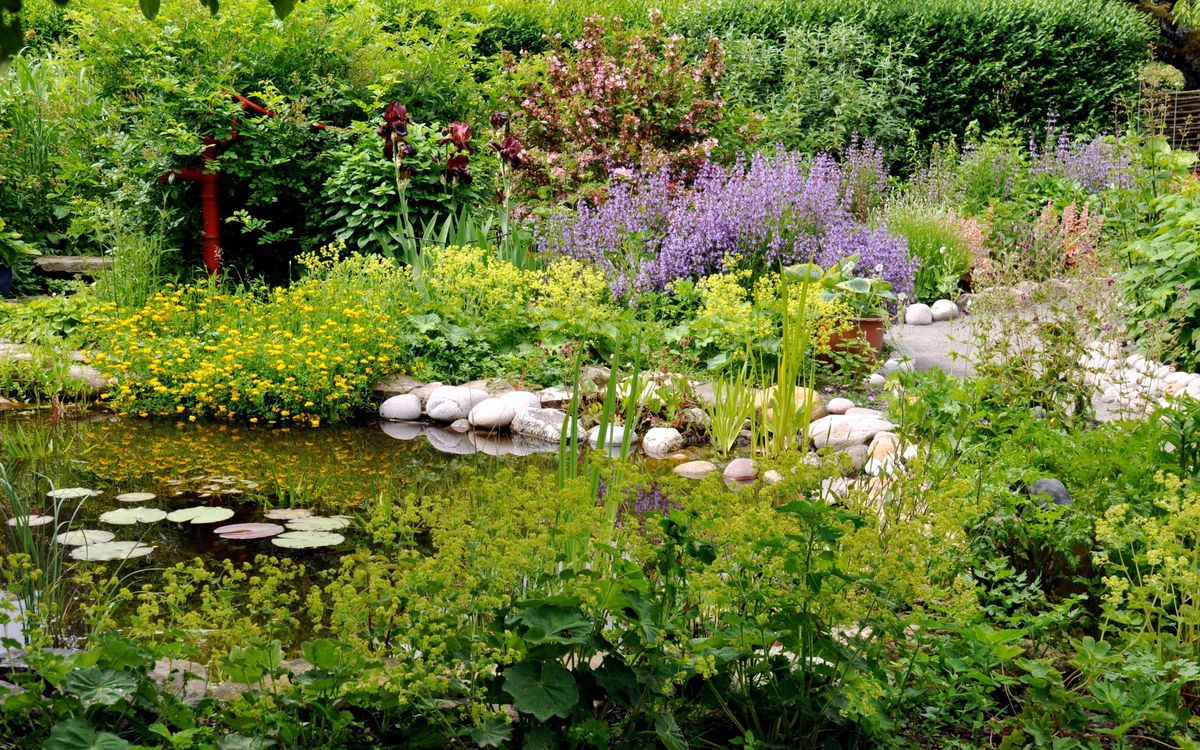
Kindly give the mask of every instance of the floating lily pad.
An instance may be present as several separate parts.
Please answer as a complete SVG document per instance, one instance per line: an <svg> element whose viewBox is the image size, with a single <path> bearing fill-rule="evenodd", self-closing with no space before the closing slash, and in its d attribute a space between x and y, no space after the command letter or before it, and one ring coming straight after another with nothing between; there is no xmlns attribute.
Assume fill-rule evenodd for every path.
<svg viewBox="0 0 1200 750"><path fill-rule="evenodd" d="M286 530L281 525L268 523L246 523L222 526L214 529L214 533L225 539L257 539L271 537L282 533Z"/></svg>
<svg viewBox="0 0 1200 750"><path fill-rule="evenodd" d="M267 519L275 520L292 521L310 517L313 515L311 510L299 508L282 508L268 511L264 514Z"/></svg>
<svg viewBox="0 0 1200 750"><path fill-rule="evenodd" d="M133 525L139 523L152 523L160 521L167 517L167 513L160 509L139 506L114 510L102 514L98 517L101 522L116 525Z"/></svg>
<svg viewBox="0 0 1200 750"><path fill-rule="evenodd" d="M55 489L48 492L47 496L52 499L65 500L81 499L102 494L101 491L80 487L65 488Z"/></svg>
<svg viewBox="0 0 1200 750"><path fill-rule="evenodd" d="M130 492L118 495L114 498L118 501L125 503L140 503L147 502L156 498L155 493L143 492Z"/></svg>
<svg viewBox="0 0 1200 750"><path fill-rule="evenodd" d="M167 520L177 523L208 524L226 521L234 515L234 511L230 509L210 506L197 506L174 511L166 515Z"/></svg>
<svg viewBox="0 0 1200 750"><path fill-rule="evenodd" d="M342 535L324 531L289 531L272 538L271 540L274 545L286 548L301 549L333 546L341 543L345 540Z"/></svg>
<svg viewBox="0 0 1200 750"><path fill-rule="evenodd" d="M61 544L69 546L81 546L90 544L95 545L110 542L116 537L112 532L102 530L82 529L62 533L56 536L57 541Z"/></svg>
<svg viewBox="0 0 1200 750"><path fill-rule="evenodd" d="M74 559L89 561L106 561L130 559L148 555L154 550L154 546L146 545L132 541L110 541L104 543L83 545L73 548L70 554Z"/></svg>
<svg viewBox="0 0 1200 750"><path fill-rule="evenodd" d="M340 530L349 526L352 520L348 517L339 515L330 517L316 516L311 516L287 522L286 526L290 529L296 531L325 532Z"/></svg>
<svg viewBox="0 0 1200 750"><path fill-rule="evenodd" d="M30 527L42 526L53 522L54 518L50 516L40 515L27 515L23 516L18 516L8 519L7 523L9 526L16 527L20 525L24 525Z"/></svg>

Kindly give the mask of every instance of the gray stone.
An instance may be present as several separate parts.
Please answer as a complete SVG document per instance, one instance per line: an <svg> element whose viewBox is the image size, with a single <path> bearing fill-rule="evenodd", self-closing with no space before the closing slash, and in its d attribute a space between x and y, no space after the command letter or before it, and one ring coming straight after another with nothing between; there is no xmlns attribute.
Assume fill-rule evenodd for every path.
<svg viewBox="0 0 1200 750"><path fill-rule="evenodd" d="M382 419L389 421L411 421L420 419L422 415L422 404L418 397L410 393L390 397L379 406L379 414Z"/></svg>
<svg viewBox="0 0 1200 750"><path fill-rule="evenodd" d="M606 387L611 376L609 368L601 366L584 366L580 372L580 381L584 383L590 383L598 388L602 388Z"/></svg>
<svg viewBox="0 0 1200 750"><path fill-rule="evenodd" d="M642 448L646 455L655 458L662 458L667 456L680 448L684 446L684 439L678 430L674 428L664 428L656 427L648 430L642 440Z"/></svg>
<svg viewBox="0 0 1200 750"><path fill-rule="evenodd" d="M468 420L470 425L481 431L494 432L508 427L515 417L517 409L513 404L501 397L492 397L484 400L474 406L469 413Z"/></svg>
<svg viewBox="0 0 1200 750"><path fill-rule="evenodd" d="M625 433L625 427L621 425L609 424L606 431L604 442L606 446L618 446L623 444ZM587 438L589 443L594 446L598 445L600 437L600 426L596 425L589 430L587 434ZM639 438L636 432L630 429L630 444L636 444Z"/></svg>
<svg viewBox="0 0 1200 750"><path fill-rule="evenodd" d="M958 317L959 313L959 309L953 301L944 299L934 302L931 308L932 317L934 321L942 322L952 320Z"/></svg>
<svg viewBox="0 0 1200 750"><path fill-rule="evenodd" d="M1057 505L1066 506L1072 505L1072 500L1064 483L1054 478L1041 478L1026 486L1020 490L1042 504L1047 497Z"/></svg>
<svg viewBox="0 0 1200 750"><path fill-rule="evenodd" d="M539 397L540 407L545 408L558 408L563 407L570 403L572 396L572 391L564 387L553 387L544 389L535 394Z"/></svg>
<svg viewBox="0 0 1200 750"><path fill-rule="evenodd" d="M716 402L714 383L705 381L693 381L692 386L693 396L696 403L703 408L712 408Z"/></svg>
<svg viewBox="0 0 1200 750"><path fill-rule="evenodd" d="M931 325L934 319L930 306L922 303L916 303L908 306L905 311L905 323L912 325Z"/></svg>
<svg viewBox="0 0 1200 750"><path fill-rule="evenodd" d="M568 418L567 414L561 410L543 408L539 409L518 409L510 426L510 431L515 435L519 435L558 445L560 440L564 424ZM573 426L578 439L584 439L584 434L576 421Z"/></svg>
<svg viewBox="0 0 1200 750"><path fill-rule="evenodd" d="M444 386L443 383L434 381L414 388L409 392L416 396L421 400L423 404L426 404L431 395Z"/></svg>
<svg viewBox="0 0 1200 750"><path fill-rule="evenodd" d="M737 458L730 462L724 469L722 476L726 481L745 482L751 482L755 480L758 472L756 463L752 459L746 458Z"/></svg>
<svg viewBox="0 0 1200 750"><path fill-rule="evenodd" d="M461 455L467 455L475 453L476 449L470 435L435 428L425 431L425 437L429 443L440 452Z"/></svg>
<svg viewBox="0 0 1200 750"><path fill-rule="evenodd" d="M674 472L684 477L694 479L700 479L717 470L717 467L712 462L701 460L684 462L673 469Z"/></svg>
<svg viewBox="0 0 1200 750"><path fill-rule="evenodd" d="M458 386L441 386L430 394L427 401L425 410L428 417L436 421L449 422L467 418L472 408L480 402L488 398L488 393L484 390Z"/></svg>
<svg viewBox="0 0 1200 750"><path fill-rule="evenodd" d="M425 384L421 381L408 375L397 375L381 381L374 386L374 391L379 394L388 396L408 394Z"/></svg>
<svg viewBox="0 0 1200 750"><path fill-rule="evenodd" d="M830 415L811 423L809 430L809 437L817 449L828 447L835 449L843 449L855 445L867 443L879 432L892 431L896 428L891 422L871 416Z"/></svg>
<svg viewBox="0 0 1200 750"><path fill-rule="evenodd" d="M869 453L867 444L863 444L853 445L843 449L842 453L849 457L849 465L843 474L848 477L853 477L862 472L868 460Z"/></svg>
<svg viewBox="0 0 1200 750"><path fill-rule="evenodd" d="M685 421L688 426L700 428L706 430L710 427L711 421L707 413L702 409L698 407L688 407L681 412Z"/></svg>
<svg viewBox="0 0 1200 750"><path fill-rule="evenodd" d="M511 405L514 409L525 408L534 409L543 407L542 401L538 395L528 391L515 390L501 394L498 398L502 401Z"/></svg>
<svg viewBox="0 0 1200 750"><path fill-rule="evenodd" d="M855 408L854 402L849 399L839 397L830 400L826 406L826 408L829 414L845 414L847 410Z"/></svg>
<svg viewBox="0 0 1200 750"><path fill-rule="evenodd" d="M863 416L881 418L883 417L883 412L879 410L865 407L853 407L844 412L844 416Z"/></svg>
<svg viewBox="0 0 1200 750"><path fill-rule="evenodd" d="M468 419L457 419L448 425L446 429L453 432L461 434L467 433L471 431L471 425Z"/></svg>
<svg viewBox="0 0 1200 750"><path fill-rule="evenodd" d="M887 380L885 375L878 373L874 373L868 378L867 383L871 386L880 387L886 384Z"/></svg>
<svg viewBox="0 0 1200 750"><path fill-rule="evenodd" d="M782 481L783 477L777 470L772 469L763 473L763 479L765 483L773 485Z"/></svg>

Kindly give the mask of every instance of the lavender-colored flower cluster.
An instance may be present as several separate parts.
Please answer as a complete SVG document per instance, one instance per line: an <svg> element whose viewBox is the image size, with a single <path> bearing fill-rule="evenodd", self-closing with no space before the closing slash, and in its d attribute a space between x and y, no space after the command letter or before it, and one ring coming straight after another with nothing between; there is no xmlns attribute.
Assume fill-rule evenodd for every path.
<svg viewBox="0 0 1200 750"><path fill-rule="evenodd" d="M653 515L668 516L670 511L682 508L679 503L667 497L656 483L648 486L639 487L629 491L617 510L617 524L623 526L631 517L639 520L640 524L644 526L646 518Z"/></svg>
<svg viewBox="0 0 1200 750"><path fill-rule="evenodd" d="M1063 129L1058 129L1052 116L1048 123L1045 142L1052 145L1044 149L1031 139L1029 148L1031 160L1030 175L1046 175L1068 179L1092 194L1114 187L1127 188L1133 185L1135 177L1133 172L1131 155L1112 138L1099 135L1090 139L1074 138Z"/></svg>
<svg viewBox="0 0 1200 750"><path fill-rule="evenodd" d="M666 173L636 175L629 181L614 183L604 203L580 205L575 212L547 220L538 232L541 250L592 261L611 276L615 295L663 288L679 278L694 278L723 270L727 255L759 268L809 261L828 267L849 256L858 254L860 274L883 276L897 292L911 292L915 263L908 258L905 241L889 234L884 226L872 227L860 218L871 201L871 192L880 190L885 173L878 150L860 146L844 166L825 154L809 159L780 149L771 155L757 154L727 167L707 162L689 189L672 185Z"/></svg>

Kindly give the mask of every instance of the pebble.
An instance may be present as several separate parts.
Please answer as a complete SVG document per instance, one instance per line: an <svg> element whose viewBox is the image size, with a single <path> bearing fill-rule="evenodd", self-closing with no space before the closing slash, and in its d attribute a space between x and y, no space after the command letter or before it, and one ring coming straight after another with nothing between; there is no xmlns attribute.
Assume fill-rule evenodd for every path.
<svg viewBox="0 0 1200 750"><path fill-rule="evenodd" d="M827 411L831 414L845 414L847 410L855 408L854 402L849 399L839 397L830 400L826 406Z"/></svg>
<svg viewBox="0 0 1200 750"><path fill-rule="evenodd" d="M737 458L730 462L725 468L722 475L726 481L739 482L752 482L757 476L757 465L752 459L746 458Z"/></svg>
<svg viewBox="0 0 1200 750"><path fill-rule="evenodd" d="M517 407L504 397L492 397L484 400L474 406L470 411L468 418L470 425L485 432L493 432L509 427L516 415Z"/></svg>
<svg viewBox="0 0 1200 750"><path fill-rule="evenodd" d="M655 458L664 458L684 446L684 440L681 434L677 429L656 427L648 430L642 440L642 448L646 455Z"/></svg>
<svg viewBox="0 0 1200 750"><path fill-rule="evenodd" d="M959 313L957 305L952 301L945 299L937 301L932 305L931 310L933 320L939 322L952 320L958 317Z"/></svg>
<svg viewBox="0 0 1200 750"><path fill-rule="evenodd" d="M716 465L711 462L702 460L689 461L679 465L673 469L674 472L686 478L699 479L717 470Z"/></svg>
<svg viewBox="0 0 1200 750"><path fill-rule="evenodd" d="M618 446L623 444L625 432L625 427L621 425L608 424L605 438L605 446ZM598 446L600 435L600 426L596 425L589 430L587 434L587 438L589 443L594 446ZM632 445L637 443L639 439L636 431L630 430L630 444Z"/></svg>
<svg viewBox="0 0 1200 750"><path fill-rule="evenodd" d="M541 398L536 394L526 391L517 390L504 393L496 397L500 400L510 405L515 409L525 408L530 409L541 408L543 404Z"/></svg>

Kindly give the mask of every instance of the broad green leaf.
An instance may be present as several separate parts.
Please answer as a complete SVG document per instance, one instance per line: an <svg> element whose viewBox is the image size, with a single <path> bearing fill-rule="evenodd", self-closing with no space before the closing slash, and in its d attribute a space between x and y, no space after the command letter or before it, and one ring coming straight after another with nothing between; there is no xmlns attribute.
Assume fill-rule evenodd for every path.
<svg viewBox="0 0 1200 750"><path fill-rule="evenodd" d="M85 718L75 717L59 723L52 728L50 736L42 745L42 750L132 750L133 745L113 734L106 732L97 732Z"/></svg>
<svg viewBox="0 0 1200 750"><path fill-rule="evenodd" d="M558 661L524 662L505 669L503 690L512 696L519 711L530 714L540 721L548 721L552 716L567 717L578 702L579 692L573 676Z"/></svg>
<svg viewBox="0 0 1200 750"><path fill-rule="evenodd" d="M121 671L91 667L73 669L66 676L66 689L73 694L87 707L97 705L110 706L120 701L130 698L136 691L138 686L135 677L129 673Z"/></svg>
<svg viewBox="0 0 1200 750"><path fill-rule="evenodd" d="M160 0L139 0L139 6L145 18L149 20L155 19L160 9Z"/></svg>

